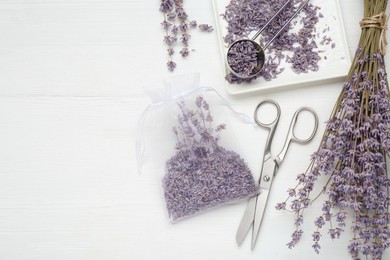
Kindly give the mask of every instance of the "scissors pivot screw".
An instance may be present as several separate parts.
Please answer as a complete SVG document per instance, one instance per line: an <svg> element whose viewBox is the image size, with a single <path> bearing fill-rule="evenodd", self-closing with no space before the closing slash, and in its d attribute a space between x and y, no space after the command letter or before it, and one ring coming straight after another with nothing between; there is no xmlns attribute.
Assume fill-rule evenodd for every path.
<svg viewBox="0 0 390 260"><path fill-rule="evenodd" d="M270 177L267 175L263 177L263 179L265 182L269 182L270 181Z"/></svg>

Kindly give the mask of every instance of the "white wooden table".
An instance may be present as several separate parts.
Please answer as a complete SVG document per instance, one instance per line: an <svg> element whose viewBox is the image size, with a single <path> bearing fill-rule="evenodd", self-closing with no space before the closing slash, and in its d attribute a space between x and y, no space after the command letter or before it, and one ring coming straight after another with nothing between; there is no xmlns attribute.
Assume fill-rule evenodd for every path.
<svg viewBox="0 0 390 260"><path fill-rule="evenodd" d="M293 215L269 209L265 217L257 247L251 252L248 238L241 248L235 244L235 232L245 207L245 203L223 207L173 225L168 222L158 174L137 175L135 155L135 136L137 119L149 102L141 89L160 83L162 78L168 76L161 30L159 24L162 18L158 10L158 1L124 0L0 0L0 260L43 259L47 260L76 259L267 259L349 259L346 248L350 235L347 231L339 241L331 241L326 235L322 239L322 251L318 256L311 248L312 220L322 205L316 204L308 213L306 235L293 251L285 246L293 229ZM342 86L342 81L305 88L235 97L226 94L216 34L198 34L191 39L191 47L197 49L187 61L179 63L176 74L200 71L202 85L212 86L225 96L239 110L250 115L259 100L269 98L277 100L285 111L292 114L298 106L307 105L317 110L321 122L318 136L310 145L292 148L298 156L287 158L279 173L270 203L275 203L285 198L285 190L293 184L296 175L307 166L309 156L317 147L327 119ZM363 14L363 0L342 0L341 2L351 54L354 53L360 34L358 23ZM185 1L188 14L201 22L214 23L210 0ZM257 142L260 148L264 143L266 131L260 131L254 136L246 136L244 141ZM289 114L281 123L287 128ZM276 143L275 149L280 149L281 144ZM388 251L383 259L390 259Z"/></svg>

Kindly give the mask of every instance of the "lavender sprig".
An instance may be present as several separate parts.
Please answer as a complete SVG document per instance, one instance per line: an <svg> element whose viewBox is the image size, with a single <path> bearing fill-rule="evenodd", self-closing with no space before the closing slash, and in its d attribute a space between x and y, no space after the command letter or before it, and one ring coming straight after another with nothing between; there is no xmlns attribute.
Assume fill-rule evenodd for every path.
<svg viewBox="0 0 390 260"><path fill-rule="evenodd" d="M172 72L176 67L176 63L172 60L175 53L174 49L178 43L181 43L182 47L180 54L183 58L189 56L190 52L188 47L191 36L188 32L192 29L197 29L197 21L193 20L194 21L188 21L188 15L184 9L183 0L161 0L159 11L163 13L164 19L161 25L165 33L163 42L168 46L167 52L169 59L167 63L168 70ZM206 24L202 24L198 27L200 31L210 32L213 31L213 27Z"/></svg>
<svg viewBox="0 0 390 260"><path fill-rule="evenodd" d="M218 144L221 132L225 129L226 125L222 124L215 127L212 124L214 120L210 110L209 105L201 95L195 99L195 109L189 109L183 101L179 103L180 114L178 116L178 125L172 129L176 139L176 154L167 161L166 166L166 173L163 179L164 194L169 215L172 221L175 221L229 201L243 199L257 192L255 182L248 167L242 158L236 153L222 147Z"/></svg>
<svg viewBox="0 0 390 260"><path fill-rule="evenodd" d="M363 256L378 260L382 258L384 251L390 247L390 179L386 164L386 158L390 153L390 98L388 80L383 55L378 48L383 26L376 28L371 26L363 29L361 39L349 74L329 120L319 148L312 156L312 160L307 170L297 177L298 184L288 191L288 198L275 207L280 210L291 209L299 220L295 222L296 230L301 232L301 226L305 209L322 194L326 194L327 198L323 204L322 211L314 223L316 228L313 234L313 249L318 253L320 249L319 242L323 228L327 227L327 233L331 239L339 238L345 228L348 221L354 234L347 248L353 259L359 259ZM387 0L373 1L365 0L365 17L372 17L386 10ZM319 184L319 176L328 176L328 180L320 194L313 198L312 194L315 186ZM291 247L296 244L299 239L295 236L287 246Z"/></svg>

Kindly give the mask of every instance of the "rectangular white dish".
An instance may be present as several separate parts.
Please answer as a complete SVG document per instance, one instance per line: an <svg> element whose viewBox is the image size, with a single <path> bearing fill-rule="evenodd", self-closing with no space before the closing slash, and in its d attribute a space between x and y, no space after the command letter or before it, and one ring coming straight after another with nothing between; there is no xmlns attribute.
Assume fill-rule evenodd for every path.
<svg viewBox="0 0 390 260"><path fill-rule="evenodd" d="M282 60L281 66L285 70L275 78L269 81L267 81L261 77L254 80L249 83L233 84L226 81L227 92L232 95L248 93L257 91L261 91L281 89L299 85L310 85L314 86L316 82L326 81L338 78L342 78L347 75L351 65L351 59L345 33L339 2L338 0L330 0L326 1L318 0L313 0L309 2L320 7L320 12L323 16L316 25L317 33L321 38L324 32L332 38L333 48L331 44L325 45L318 45L318 50L321 50L321 59L318 64L319 66L319 71L310 71L306 73L297 74L290 69L291 65ZM220 53L223 66L226 73L228 73L226 58L227 49L228 45L224 42L223 38L227 33L227 22L223 19L222 15L225 11L226 6L229 4L230 0L212 0L220 48Z"/></svg>

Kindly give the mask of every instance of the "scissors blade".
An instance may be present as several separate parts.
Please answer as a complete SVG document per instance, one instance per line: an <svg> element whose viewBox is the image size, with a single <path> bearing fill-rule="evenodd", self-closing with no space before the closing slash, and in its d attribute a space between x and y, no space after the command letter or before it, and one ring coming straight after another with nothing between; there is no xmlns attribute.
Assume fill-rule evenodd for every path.
<svg viewBox="0 0 390 260"><path fill-rule="evenodd" d="M269 193L269 190L265 190L258 196L257 200L255 214L253 226L252 240L251 249L253 250L256 244L260 229L260 228L265 210Z"/></svg>
<svg viewBox="0 0 390 260"><path fill-rule="evenodd" d="M256 210L257 200L259 195L250 198L247 205L245 212L241 220L240 224L236 233L236 241L239 246L241 245L250 229L254 223ZM266 166L269 165L274 165L274 163L272 159L270 154L265 154L264 159L262 166L262 173L263 169L267 169L272 166ZM261 186L263 173L262 175L261 175L259 180L260 188L260 193L263 190Z"/></svg>
<svg viewBox="0 0 390 260"><path fill-rule="evenodd" d="M263 169L261 177L260 184L261 193L257 197L255 208L255 211L253 223L252 243L251 246L252 250L254 249L259 233L261 225L266 208L267 203L270 190L275 172L277 169L277 163L271 159L264 162Z"/></svg>
<svg viewBox="0 0 390 260"><path fill-rule="evenodd" d="M236 241L239 246L241 245L250 229L254 221L255 212L257 200L257 196L255 196L250 198L248 203L244 214L242 218L238 229L236 235Z"/></svg>

